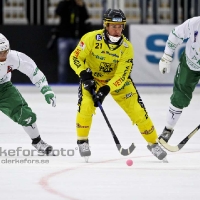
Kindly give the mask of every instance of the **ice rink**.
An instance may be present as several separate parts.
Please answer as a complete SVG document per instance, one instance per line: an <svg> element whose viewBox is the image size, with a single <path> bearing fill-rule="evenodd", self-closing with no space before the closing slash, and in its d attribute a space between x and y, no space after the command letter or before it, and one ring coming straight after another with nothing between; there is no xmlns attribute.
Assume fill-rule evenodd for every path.
<svg viewBox="0 0 200 200"><path fill-rule="evenodd" d="M155 158L146 147L146 142L140 134L136 126L132 126L131 121L109 96L105 100L103 107L108 118L119 140L124 148L128 148L132 142L135 144L136 148L132 154L126 157L122 156L117 149L109 129L99 109L96 110L96 114L93 118L93 125L90 132L90 144L92 153L88 164L81 158L77 149L76 140L75 122L77 106L77 86L52 87L57 95L57 107L53 108L45 102L43 95L36 91L35 87L25 87L17 86L32 109L37 115L37 123L42 139L53 146L58 156L53 157L45 156L29 155L30 151L34 149L31 144L31 140L21 127L13 122L3 114L0 114L0 119L1 123L0 130L0 167L1 171L0 180L0 199L5 200L76 200L191 200L200 200L200 131L195 134L184 148L178 152L174 153L168 152L168 159L169 163L163 163ZM147 110L159 134L162 132L165 124L166 113L168 108L171 88L150 88L137 87ZM200 89L197 88L190 106L185 109L175 129L174 134L168 143L176 145L200 123ZM129 167L125 164L127 159L133 159L133 165Z"/></svg>

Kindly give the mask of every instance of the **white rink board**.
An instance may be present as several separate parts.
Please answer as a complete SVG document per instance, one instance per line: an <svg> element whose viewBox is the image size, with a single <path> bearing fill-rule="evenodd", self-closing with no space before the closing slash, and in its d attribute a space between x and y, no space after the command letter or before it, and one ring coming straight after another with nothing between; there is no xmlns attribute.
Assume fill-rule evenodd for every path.
<svg viewBox="0 0 200 200"><path fill-rule="evenodd" d="M158 63L164 52L165 43L166 43L168 36L170 32L176 25L137 25L133 24L135 25L130 25L129 30L129 38L132 44L133 44L135 56L134 57L134 67L132 73L132 77L134 82L138 84L157 84L161 85L166 84L172 84L177 66L178 66L179 61L178 61L180 54L185 46L185 43L178 46L175 52L174 57L171 68L171 73L163 75L160 73Z"/></svg>

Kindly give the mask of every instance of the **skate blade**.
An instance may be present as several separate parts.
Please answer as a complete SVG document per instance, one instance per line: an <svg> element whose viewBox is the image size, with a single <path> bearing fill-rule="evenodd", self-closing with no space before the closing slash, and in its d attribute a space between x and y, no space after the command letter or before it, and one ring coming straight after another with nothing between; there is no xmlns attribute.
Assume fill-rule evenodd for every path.
<svg viewBox="0 0 200 200"><path fill-rule="evenodd" d="M167 157L166 157L165 158L164 157L162 161L164 162L162 163L169 163L167 159Z"/></svg>
<svg viewBox="0 0 200 200"><path fill-rule="evenodd" d="M89 157L90 156L84 156L85 162L88 163Z"/></svg>

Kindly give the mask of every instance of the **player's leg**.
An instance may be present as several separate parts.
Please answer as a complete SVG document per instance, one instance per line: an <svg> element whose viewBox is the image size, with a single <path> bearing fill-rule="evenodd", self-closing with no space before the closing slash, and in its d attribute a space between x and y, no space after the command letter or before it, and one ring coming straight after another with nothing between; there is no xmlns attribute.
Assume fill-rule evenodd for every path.
<svg viewBox="0 0 200 200"><path fill-rule="evenodd" d="M177 69L176 74L174 78L174 82L173 93L171 96L171 101L167 114L166 124L164 129L162 133L159 137L168 142L168 141L172 135L174 128L178 121L182 113L184 107L187 107L190 103L192 96L194 90L199 81L200 76L200 72L190 70L186 63L185 54L183 53L180 60L180 64Z"/></svg>
<svg viewBox="0 0 200 200"><path fill-rule="evenodd" d="M136 124L141 134L147 142L148 143L148 147L151 151L157 158L161 160L167 156L166 152L158 145L157 140L158 136L155 128L147 112L143 102L131 79L128 79L124 86L118 91L112 92L111 94L115 100L127 114L130 118L133 124Z"/></svg>
<svg viewBox="0 0 200 200"><path fill-rule="evenodd" d="M38 130L36 122L34 123L33 123L29 126L23 126L23 127L25 131L30 137L32 139L32 143L33 147L35 147L37 150L40 156L41 155L53 155L53 147L42 140L39 133L39 130Z"/></svg>
<svg viewBox="0 0 200 200"><path fill-rule="evenodd" d="M0 99L0 109L1 111L15 122L22 126L26 132L30 137L32 140L32 145L37 149L39 153L48 154L52 151L53 147L47 144L41 139L36 123L36 115L31 109L28 105L27 103L18 90L13 86L11 82L3 83L0 87L0 95L4 97Z"/></svg>
<svg viewBox="0 0 200 200"><path fill-rule="evenodd" d="M79 95L78 106L79 106L76 118L76 125L77 139L77 143L79 147L79 151L81 156L83 157L87 157L91 155L91 152L89 146L89 141L88 136L89 138L89 132L91 127L92 121L92 117L95 112L95 110L94 103L91 97L91 94L86 90L81 88L83 87L80 84L79 89Z"/></svg>

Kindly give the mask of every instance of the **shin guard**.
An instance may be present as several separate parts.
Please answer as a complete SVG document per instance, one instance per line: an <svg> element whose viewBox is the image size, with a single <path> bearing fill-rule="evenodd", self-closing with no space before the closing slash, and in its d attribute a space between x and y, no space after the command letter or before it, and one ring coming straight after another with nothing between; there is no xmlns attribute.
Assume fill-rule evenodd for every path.
<svg viewBox="0 0 200 200"><path fill-rule="evenodd" d="M89 116L81 114L78 111L76 119L76 124L77 136L78 140L84 140L88 139L89 132L91 127L92 120L92 116Z"/></svg>
<svg viewBox="0 0 200 200"><path fill-rule="evenodd" d="M146 120L137 124L139 130L142 135L147 142L153 144L157 142L157 140L158 136L154 126L150 118L148 117Z"/></svg>

